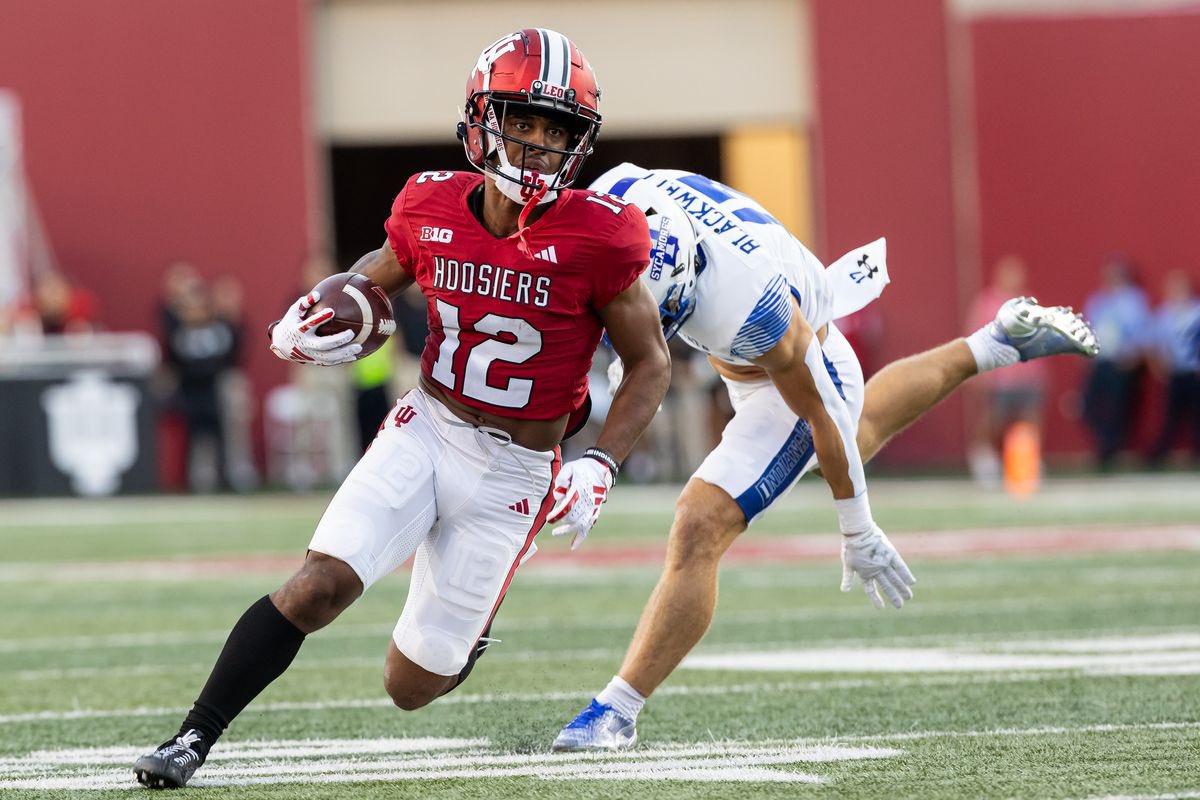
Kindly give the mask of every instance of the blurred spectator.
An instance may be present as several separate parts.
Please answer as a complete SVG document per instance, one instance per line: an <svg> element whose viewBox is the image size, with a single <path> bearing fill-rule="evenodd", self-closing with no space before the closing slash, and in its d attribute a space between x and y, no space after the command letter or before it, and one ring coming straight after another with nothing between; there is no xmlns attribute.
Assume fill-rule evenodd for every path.
<svg viewBox="0 0 1200 800"><path fill-rule="evenodd" d="M235 347L228 365L217 377L217 389L223 423L224 467L229 484L237 491L246 491L255 488L259 481L251 444L255 401L249 380L241 364L241 347L244 340L244 326L242 312L242 290L240 282L232 276L217 277L212 286L213 314L234 332Z"/></svg>
<svg viewBox="0 0 1200 800"><path fill-rule="evenodd" d="M1100 349L1086 383L1083 398L1083 416L1096 441L1097 462L1102 469L1108 468L1127 442L1142 363L1143 347L1149 330L1150 318L1146 295L1137 283L1132 264L1123 257L1109 257L1102 270L1102 286L1087 299L1084 312L1096 333Z"/></svg>
<svg viewBox="0 0 1200 800"><path fill-rule="evenodd" d="M201 289L203 282L193 264L181 261L170 264L163 272L162 294L159 307L160 325L164 335L164 345L178 324L183 308L189 302L188 298L195 292Z"/></svg>
<svg viewBox="0 0 1200 800"><path fill-rule="evenodd" d="M983 486L998 487L1001 482L1001 461L999 455L1006 432L1014 422L1029 422L1040 436L1046 379L1046 361L1034 360L987 372L965 385L974 401L975 412L972 416L975 425L968 453L968 466L974 479ZM1028 293L1026 263L1017 255L1006 255L996 263L990 285L983 289L973 302L967 314L967 332L974 331L993 320L1001 305L1010 298ZM1040 454L1040 441L1034 444Z"/></svg>
<svg viewBox="0 0 1200 800"><path fill-rule="evenodd" d="M717 392L713 391L713 384L722 385L719 377L708 364L706 356L690 347L678 337L667 342L671 353L671 384L660 411L653 419L622 467L632 482L683 481L692 474L718 439L726 419L714 420L715 430L710 427L710 418L714 413L711 407L717 402Z"/></svg>
<svg viewBox="0 0 1200 800"><path fill-rule="evenodd" d="M1151 463L1161 463L1185 429L1190 425L1190 451L1193 462L1200 460L1200 300L1191 277L1182 270L1173 270L1165 276L1163 301L1154 316L1150 344L1151 366L1155 373L1166 381L1166 400L1162 426L1150 453Z"/></svg>
<svg viewBox="0 0 1200 800"><path fill-rule="evenodd" d="M417 385L420 371L420 361L429 331L425 296L416 292L403 292L393 300L393 310L397 325L397 332L393 338L399 339L395 361L396 372L394 382L396 396Z"/></svg>
<svg viewBox="0 0 1200 800"><path fill-rule="evenodd" d="M95 298L92 292L74 285L61 273L45 272L35 277L30 296L17 304L12 321L12 332L19 335L35 335L91 332L94 328Z"/></svg>
<svg viewBox="0 0 1200 800"><path fill-rule="evenodd" d="M166 362L174 373L176 389L171 405L182 415L186 431L187 476L189 487L194 491L207 491L231 485L225 470L224 421L218 387L220 376L235 363L239 340L237 329L217 315L209 288L201 282L195 282L177 295L164 298L165 350Z"/></svg>
<svg viewBox="0 0 1200 800"><path fill-rule="evenodd" d="M355 398L355 414L359 452L364 452L372 442L393 403L392 382L395 370L393 364L396 347L393 339L389 339L373 353L352 363L350 367Z"/></svg>

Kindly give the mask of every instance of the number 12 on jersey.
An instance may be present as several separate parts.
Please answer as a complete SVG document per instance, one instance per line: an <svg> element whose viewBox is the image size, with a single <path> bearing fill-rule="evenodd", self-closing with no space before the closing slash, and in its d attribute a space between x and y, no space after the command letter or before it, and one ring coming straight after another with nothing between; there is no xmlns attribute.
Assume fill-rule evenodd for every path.
<svg viewBox="0 0 1200 800"><path fill-rule="evenodd" d="M435 307L444 335L431 376L443 385L467 397L496 406L521 409L529 403L533 384L533 379L510 378L502 389L488 383L486 375L495 361L516 364L525 363L542 349L542 334L525 320L488 313L468 327L460 319L460 308L439 298L435 302ZM463 329L495 337L506 334L514 341L506 341L496 338L485 339L471 347L464 361L461 375L456 375L454 364L457 353L461 346L460 333Z"/></svg>

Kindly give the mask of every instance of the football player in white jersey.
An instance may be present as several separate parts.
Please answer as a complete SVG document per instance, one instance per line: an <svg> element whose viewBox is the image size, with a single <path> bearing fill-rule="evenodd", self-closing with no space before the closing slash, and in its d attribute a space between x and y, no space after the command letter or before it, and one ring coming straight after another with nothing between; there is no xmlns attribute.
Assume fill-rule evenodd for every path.
<svg viewBox="0 0 1200 800"><path fill-rule="evenodd" d="M1097 354L1096 337L1083 319L1066 307L1043 307L1030 297L1007 301L993 322L971 335L888 365L865 385L856 355L833 321L871 303L888 282L885 243L881 238L846 255L827 268L754 200L702 175L674 170L650 170L624 163L599 178L591 187L641 206L650 223L651 261L643 277L658 301L666 338L678 333L688 344L704 352L727 386L735 412L720 441L685 486L677 502L662 575L643 612L619 673L553 741L555 751L628 749L636 743L636 718L646 700L706 632L716 606L718 561L737 536L805 473L817 468L831 488L842 534L843 591L850 591L856 576L874 606L883 609L885 597L897 609L912 597L913 574L873 518L862 466L891 438L974 374L1025 360L1063 353Z"/></svg>

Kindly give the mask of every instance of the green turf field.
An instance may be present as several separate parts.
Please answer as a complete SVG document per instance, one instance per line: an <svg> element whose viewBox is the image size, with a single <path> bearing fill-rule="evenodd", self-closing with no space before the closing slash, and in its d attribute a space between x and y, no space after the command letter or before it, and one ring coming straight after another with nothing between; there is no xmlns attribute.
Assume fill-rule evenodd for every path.
<svg viewBox="0 0 1200 800"><path fill-rule="evenodd" d="M1026 503L982 492L961 481L875 481L872 505L918 577L917 596L903 611L876 612L861 594L838 593L835 520L822 485L802 486L739 543L724 571L718 619L697 652L646 705L637 750L612 757L551 754L549 741L613 674L657 574L656 560L670 517L672 492L620 486L579 557L544 533L539 555L518 575L492 633L500 639L462 689L415 713L392 709L382 688L381 662L408 584L401 574L380 583L331 627L310 637L293 667L238 719L183 796L258 798L593 798L999 798L1200 797L1200 478L1195 475L1055 482ZM199 689L230 626L249 603L275 587L298 560L324 502L318 495L0 503L0 797L89 797L136 790L129 764L172 732Z"/></svg>

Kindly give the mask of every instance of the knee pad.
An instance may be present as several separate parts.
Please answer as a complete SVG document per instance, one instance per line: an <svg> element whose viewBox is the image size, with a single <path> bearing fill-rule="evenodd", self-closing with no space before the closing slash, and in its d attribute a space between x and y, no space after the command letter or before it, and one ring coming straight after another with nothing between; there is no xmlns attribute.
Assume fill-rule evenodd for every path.
<svg viewBox="0 0 1200 800"><path fill-rule="evenodd" d="M457 675L469 660L469 643L442 629L430 626L425 626L406 633L396 638L397 648L410 660L423 669L434 674L449 676Z"/></svg>

